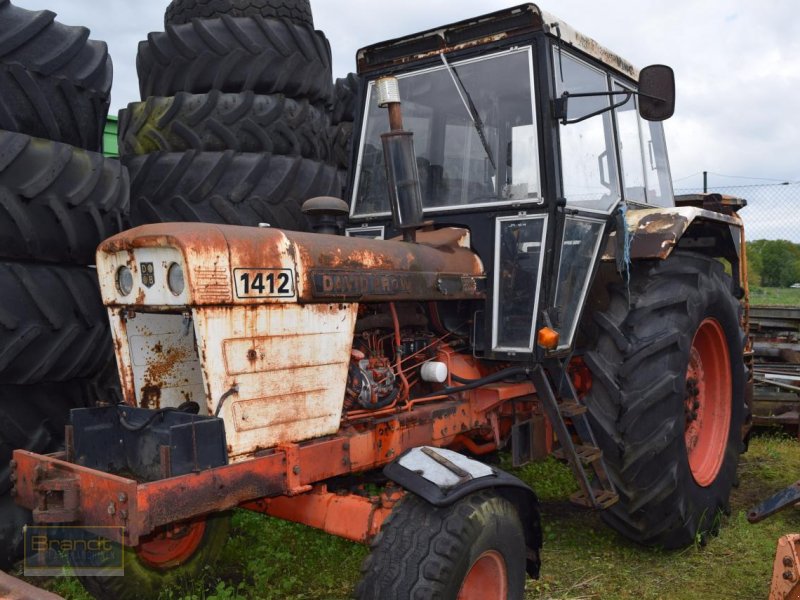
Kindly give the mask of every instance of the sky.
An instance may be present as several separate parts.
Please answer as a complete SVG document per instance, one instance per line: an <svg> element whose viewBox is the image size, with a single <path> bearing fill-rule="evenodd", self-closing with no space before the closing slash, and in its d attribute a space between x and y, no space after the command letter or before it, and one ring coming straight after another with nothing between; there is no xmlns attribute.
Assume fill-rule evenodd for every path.
<svg viewBox="0 0 800 600"><path fill-rule="evenodd" d="M538 5L639 67L654 63L666 63L675 69L677 98L675 115L665 125L675 188L699 188L702 184L702 171L708 171L710 187L800 181L800 18L793 0L670 0L555 0ZM311 0L316 28L325 31L333 50L333 77L340 77L355 69L355 52L363 46L519 4L494 0L404 0L396 4L377 0ZM46 8L55 12L64 24L89 26L92 38L107 41L114 63L115 75L112 93L112 113L139 99L135 62L137 44L151 31L163 30L163 14L167 0L12 0L19 6L34 10ZM795 210L800 217L800 190L795 197Z"/></svg>

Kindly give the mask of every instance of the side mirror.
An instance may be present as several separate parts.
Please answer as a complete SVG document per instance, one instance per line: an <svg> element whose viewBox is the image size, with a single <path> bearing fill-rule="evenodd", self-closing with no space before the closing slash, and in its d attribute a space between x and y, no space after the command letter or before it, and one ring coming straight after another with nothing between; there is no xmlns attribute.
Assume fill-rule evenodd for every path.
<svg viewBox="0 0 800 600"><path fill-rule="evenodd" d="M671 117L674 113L675 99L675 86L674 73L671 67L664 65L651 65L641 69L639 77L639 112L642 118L649 121L662 121Z"/></svg>

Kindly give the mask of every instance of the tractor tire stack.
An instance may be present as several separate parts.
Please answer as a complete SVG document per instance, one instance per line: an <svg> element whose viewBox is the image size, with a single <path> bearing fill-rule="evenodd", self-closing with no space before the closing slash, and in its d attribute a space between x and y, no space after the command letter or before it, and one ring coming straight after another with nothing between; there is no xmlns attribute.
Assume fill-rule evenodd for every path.
<svg viewBox="0 0 800 600"><path fill-rule="evenodd" d="M131 220L134 225L157 222L190 221L256 226L261 223L299 231L308 228L300 207L307 198L324 195L340 196L342 183L336 167L330 164L329 117L327 110L332 97L331 57L329 44L323 33L314 30L309 0L174 0L166 10L165 31L152 33L138 45L137 64L142 102L130 104L120 115L120 154L131 175Z"/></svg>
<svg viewBox="0 0 800 600"><path fill-rule="evenodd" d="M355 73L350 73L344 78L337 79L335 83L332 109L330 114L331 128L329 135L331 143L331 157L332 163L345 172L349 171L351 164L353 134L358 104L360 97L360 77Z"/></svg>
<svg viewBox="0 0 800 600"><path fill-rule="evenodd" d="M0 567L5 567L20 556L23 525L31 515L14 505L9 461L15 448L47 453L61 447L70 408L103 400L115 402L118 388L107 315L101 301L94 263L95 248L104 239L124 229L128 208L130 183L124 166L100 153L112 79L112 65L105 43L88 39L88 29L59 24L51 11L29 11L0 0L0 509Z"/></svg>

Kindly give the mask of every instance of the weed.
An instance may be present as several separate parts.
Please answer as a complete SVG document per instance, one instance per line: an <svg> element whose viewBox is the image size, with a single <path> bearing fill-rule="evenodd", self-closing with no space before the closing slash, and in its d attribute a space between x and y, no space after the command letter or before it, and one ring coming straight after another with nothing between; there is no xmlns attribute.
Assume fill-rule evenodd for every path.
<svg viewBox="0 0 800 600"><path fill-rule="evenodd" d="M542 577L527 582L525 600L693 600L697 598L744 600L767 597L777 538L786 533L800 531L797 511L785 511L753 526L746 519L747 509L800 477L800 444L794 439L783 436L754 437L748 453L742 456L739 487L732 492L730 516L716 515L709 529L719 529L718 537L707 536L705 547L699 543L677 552L638 546L603 525L598 513L572 506L566 499L576 487L568 468L552 459L518 469L515 473L533 486L540 498L544 535ZM365 548L302 526L239 510L234 514L232 535L219 560L201 580L181 589L164 591L161 600L332 600L348 598L359 577L359 566L366 554ZM89 600L75 578L52 579L47 587L70 600ZM511 459L501 456L501 463L505 468Z"/></svg>

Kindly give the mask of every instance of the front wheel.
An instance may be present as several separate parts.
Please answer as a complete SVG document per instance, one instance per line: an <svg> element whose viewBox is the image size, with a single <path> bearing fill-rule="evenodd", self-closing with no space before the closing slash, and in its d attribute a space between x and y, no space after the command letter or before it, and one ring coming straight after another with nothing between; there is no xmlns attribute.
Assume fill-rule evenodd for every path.
<svg viewBox="0 0 800 600"><path fill-rule="evenodd" d="M356 588L355 597L361 600L380 598L384 600L522 600L524 591L526 551L525 537L517 510L510 502L493 492L487 490L474 493L447 507L434 507L419 497L409 494L398 503L371 545L371 552L362 566L362 580Z"/></svg>
<svg viewBox="0 0 800 600"><path fill-rule="evenodd" d="M81 581L88 592L100 600L137 600L143 598L158 598L161 591L167 587L196 580L206 565L213 564L227 541L230 524L230 513L220 513L163 528L147 537L136 548L125 548L123 552L123 566L124 576L80 576Z"/></svg>

